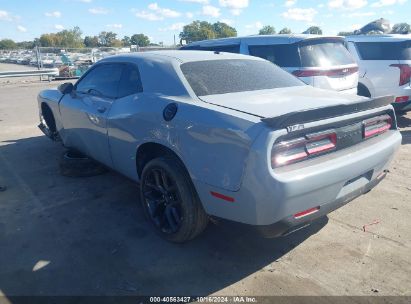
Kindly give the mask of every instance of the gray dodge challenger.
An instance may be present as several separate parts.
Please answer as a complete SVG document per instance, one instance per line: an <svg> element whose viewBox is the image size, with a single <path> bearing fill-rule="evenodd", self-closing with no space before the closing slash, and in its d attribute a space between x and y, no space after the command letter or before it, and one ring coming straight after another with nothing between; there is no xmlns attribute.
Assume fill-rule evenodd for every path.
<svg viewBox="0 0 411 304"><path fill-rule="evenodd" d="M140 192L143 209L156 231L167 240L174 242L184 242L196 237L205 229L210 216L250 225L257 228L266 236L280 236L296 231L372 189L385 177L390 162L401 143L401 135L397 129L396 118L391 105L393 97L383 97L371 99L318 89L306 85L274 64L256 57L218 52L174 51L161 51L115 56L103 59L91 67L74 85L70 83L63 84L56 90L44 90L39 95L40 129L53 140L61 140L64 146L119 172L140 184Z"/></svg>

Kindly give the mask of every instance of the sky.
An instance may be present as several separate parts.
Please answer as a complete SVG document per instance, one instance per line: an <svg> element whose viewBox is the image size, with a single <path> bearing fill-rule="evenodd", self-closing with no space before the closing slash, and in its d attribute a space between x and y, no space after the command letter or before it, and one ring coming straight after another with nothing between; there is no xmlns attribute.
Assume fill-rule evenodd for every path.
<svg viewBox="0 0 411 304"><path fill-rule="evenodd" d="M239 36L256 34L263 25L272 25L278 31L284 27L289 27L294 33L300 33L312 25L319 25L323 30L324 34L334 35L341 31L351 31L381 17L388 19L393 24L401 22L407 22L411 24L411 0L322 0L318 1L310 0L230 0L0 0L0 39L9 38L17 41L32 40L44 33L57 32L63 29L70 29L78 25L85 35L96 35L102 31L112 31L117 33L120 38L137 33L145 33L152 42L162 42L167 45L173 43L174 35L177 37L184 25L196 20L205 20L213 23L217 21L224 22L236 28Z"/></svg>

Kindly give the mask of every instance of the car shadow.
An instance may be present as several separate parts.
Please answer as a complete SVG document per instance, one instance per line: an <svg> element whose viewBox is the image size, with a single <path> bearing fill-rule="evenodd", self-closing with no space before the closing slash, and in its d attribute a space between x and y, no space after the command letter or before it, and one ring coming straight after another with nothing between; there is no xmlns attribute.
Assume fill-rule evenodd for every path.
<svg viewBox="0 0 411 304"><path fill-rule="evenodd" d="M397 117L397 124L400 129L400 130L402 136L402 145L404 145L411 144L411 131L409 130L401 130L402 129L411 127L411 117L409 117L410 115L407 116L408 113L404 113L402 114L398 114Z"/></svg>
<svg viewBox="0 0 411 304"><path fill-rule="evenodd" d="M411 127L411 118L407 116L406 117L406 113L402 114L397 114L397 124L399 128L402 128Z"/></svg>
<svg viewBox="0 0 411 304"><path fill-rule="evenodd" d="M402 145L404 145L411 144L411 130L403 130L405 131L401 131L402 139Z"/></svg>
<svg viewBox="0 0 411 304"><path fill-rule="evenodd" d="M144 217L139 202L137 184L113 172L89 178L70 178L61 176L58 169L59 157L64 150L59 144L53 143L44 137L33 137L0 143L0 185L6 185L8 189L0 194L0 290L6 297L26 295L208 295L229 286L270 265L270 269L275 269L277 261L327 224L328 218L323 218L308 227L286 237L274 239L264 239L251 230L241 225L222 222L211 224L199 238L182 245L171 244L158 237Z"/></svg>

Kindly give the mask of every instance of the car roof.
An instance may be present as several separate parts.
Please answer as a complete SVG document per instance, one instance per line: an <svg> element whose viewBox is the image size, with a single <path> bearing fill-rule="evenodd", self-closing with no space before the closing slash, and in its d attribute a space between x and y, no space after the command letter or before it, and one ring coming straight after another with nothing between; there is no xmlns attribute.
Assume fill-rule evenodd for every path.
<svg viewBox="0 0 411 304"><path fill-rule="evenodd" d="M356 35L348 36L344 39L347 41L360 42L399 42L404 41L411 40L411 36L410 34L406 35L394 34L387 34L385 35Z"/></svg>
<svg viewBox="0 0 411 304"><path fill-rule="evenodd" d="M124 54L116 55L104 58L99 62L106 62L115 61L119 59L124 60L128 60L133 61L136 59L142 59L148 61L158 61L161 57L161 61L166 62L179 62L180 64L188 62L199 61L213 60L234 59L263 60L263 59L256 57L246 55L231 53L222 52L202 51L195 51L167 50L162 51L157 51L141 52Z"/></svg>
<svg viewBox="0 0 411 304"><path fill-rule="evenodd" d="M215 39L198 41L186 45L191 46L199 45L203 46L210 45L224 45L236 43L240 43L241 41L245 41L249 43L257 42L260 44L264 42L272 44L290 44L310 39L331 39L329 38L338 39L344 39L340 36L328 36L308 34L278 34L276 35L256 35L240 37L235 37Z"/></svg>

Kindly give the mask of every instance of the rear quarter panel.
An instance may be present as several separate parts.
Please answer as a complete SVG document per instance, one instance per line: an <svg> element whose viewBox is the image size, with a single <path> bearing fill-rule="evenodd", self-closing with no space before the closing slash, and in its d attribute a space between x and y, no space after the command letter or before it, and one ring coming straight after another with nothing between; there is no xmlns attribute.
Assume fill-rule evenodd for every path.
<svg viewBox="0 0 411 304"><path fill-rule="evenodd" d="M394 64L398 64L399 60L363 60L355 43L350 40L347 44L349 52L352 54L359 67L359 82L366 86L370 92L372 97L375 97L387 95L395 95L395 92L398 88L400 73L399 69L389 65Z"/></svg>
<svg viewBox="0 0 411 304"><path fill-rule="evenodd" d="M227 190L235 191L240 188L241 180L251 145L253 141L261 130L261 123L257 124L253 121L245 118L241 118L242 114L232 110L210 105L200 101L196 104L190 103L190 98L160 96L152 94L139 94L139 96L117 101L113 104L109 114L108 131L111 150L115 169L135 180L140 180L137 174L135 157L139 147L145 143L151 142L164 145L176 153L184 163L192 179ZM163 119L163 110L168 104L174 102L179 106L176 116L169 123Z"/></svg>
<svg viewBox="0 0 411 304"><path fill-rule="evenodd" d="M372 97L377 96L390 95L394 95L394 92L399 88L400 70L395 67L391 67L390 65L399 63L399 60L362 60L361 63L363 65L365 73L364 78L368 79L373 85L374 93Z"/></svg>

